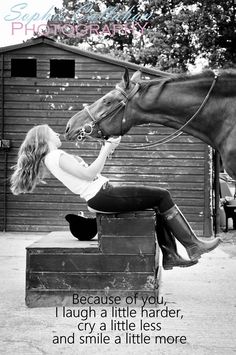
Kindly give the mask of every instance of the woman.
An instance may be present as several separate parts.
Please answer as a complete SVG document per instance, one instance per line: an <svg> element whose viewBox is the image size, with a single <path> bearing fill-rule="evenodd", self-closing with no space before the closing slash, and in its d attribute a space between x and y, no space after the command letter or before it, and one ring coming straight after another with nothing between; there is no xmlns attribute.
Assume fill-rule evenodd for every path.
<svg viewBox="0 0 236 355"><path fill-rule="evenodd" d="M14 195L22 193L32 192L36 186L43 178L46 171L48 170L69 189L74 193L77 194L87 202L88 207L94 211L107 213L112 212L119 212L152 209L156 210L157 220L157 231L158 239L163 255L163 265L165 269L171 269L176 266L186 267L197 263L202 254L210 251L216 248L220 242L219 238L204 242L199 240L178 208L174 203L170 194L167 190L158 187L136 186L114 186L110 184L108 179L100 174L102 171L107 158L119 144L121 138L109 138L102 147L98 156L92 164L88 165L80 157L76 157L67 153L60 149L61 143L59 135L55 132L47 125L39 125L30 130L20 148L18 155L18 160L13 174L11 178L11 189ZM173 236L185 247L190 260L183 259L177 252L176 245Z"/></svg>

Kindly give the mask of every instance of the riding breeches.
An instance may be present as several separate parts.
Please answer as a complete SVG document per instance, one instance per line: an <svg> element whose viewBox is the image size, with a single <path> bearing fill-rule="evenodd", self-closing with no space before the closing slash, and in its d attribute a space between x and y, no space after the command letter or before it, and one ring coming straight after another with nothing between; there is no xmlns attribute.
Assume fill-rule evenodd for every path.
<svg viewBox="0 0 236 355"><path fill-rule="evenodd" d="M163 213L175 205L170 194L168 190L156 187L142 186L121 186L114 186L110 183L105 183L99 191L94 197L87 201L88 206L98 211L103 212L120 212L137 211L141 211L147 209L158 209L159 213Z"/></svg>

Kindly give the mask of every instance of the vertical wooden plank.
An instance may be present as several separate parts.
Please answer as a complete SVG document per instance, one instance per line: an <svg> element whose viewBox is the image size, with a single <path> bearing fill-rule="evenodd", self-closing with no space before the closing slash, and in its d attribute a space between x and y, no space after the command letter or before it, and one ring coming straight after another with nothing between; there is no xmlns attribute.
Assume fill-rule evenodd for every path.
<svg viewBox="0 0 236 355"><path fill-rule="evenodd" d="M204 171L204 217L203 232L203 236L206 237L211 237L213 232L212 223L212 197L211 199L212 191L212 149L209 145L205 145L205 150Z"/></svg>
<svg viewBox="0 0 236 355"><path fill-rule="evenodd" d="M219 197L220 189L219 177L220 169L220 154L217 152L219 151L215 151L215 157L214 161L215 171L214 181L215 199L215 234L218 234L220 231L220 195Z"/></svg>
<svg viewBox="0 0 236 355"><path fill-rule="evenodd" d="M2 140L4 137L4 53L2 53L1 56L1 136L0 134Z"/></svg>
<svg viewBox="0 0 236 355"><path fill-rule="evenodd" d="M6 212L7 214L6 207L6 185L7 175L6 171L7 157L7 152L0 148L0 161L3 170L0 177L2 181L3 189L3 191L1 188L1 195L0 218L0 225L1 230L5 231L6 229ZM1 115L0 113L1 121L0 125L1 129L0 139L4 139L4 53L2 53L1 58Z"/></svg>

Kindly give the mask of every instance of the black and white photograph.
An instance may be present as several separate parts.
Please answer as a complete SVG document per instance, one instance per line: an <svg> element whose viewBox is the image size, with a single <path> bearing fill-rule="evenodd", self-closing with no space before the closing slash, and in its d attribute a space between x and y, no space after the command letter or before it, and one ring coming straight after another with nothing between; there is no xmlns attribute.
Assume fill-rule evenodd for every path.
<svg viewBox="0 0 236 355"><path fill-rule="evenodd" d="M236 353L236 117L236 0L117 0L25 0L10 0L0 4L0 244L0 354L17 355L121 355L232 355Z"/></svg>

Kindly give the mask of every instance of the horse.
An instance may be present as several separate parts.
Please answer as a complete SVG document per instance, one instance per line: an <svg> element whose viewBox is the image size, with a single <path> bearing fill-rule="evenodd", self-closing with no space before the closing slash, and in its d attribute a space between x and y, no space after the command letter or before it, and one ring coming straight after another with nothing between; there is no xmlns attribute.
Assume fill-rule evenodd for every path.
<svg viewBox="0 0 236 355"><path fill-rule="evenodd" d="M136 71L130 79L128 69L125 69L121 82L116 85L114 89L71 117L67 123L65 135L66 139L72 141L83 140L89 137L101 139L106 139L111 136L124 135L134 126L152 123L156 123L185 132L202 140L220 153L224 168L232 178L236 180L236 70L224 70L217 72L209 70L196 74L180 74L160 76L151 80L142 80L142 71Z"/></svg>

